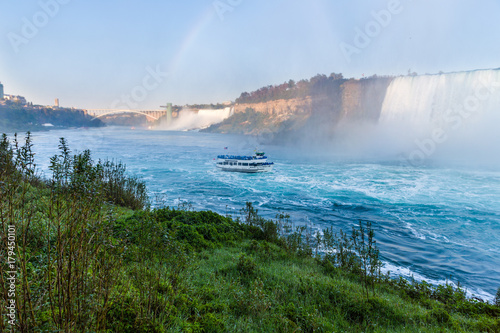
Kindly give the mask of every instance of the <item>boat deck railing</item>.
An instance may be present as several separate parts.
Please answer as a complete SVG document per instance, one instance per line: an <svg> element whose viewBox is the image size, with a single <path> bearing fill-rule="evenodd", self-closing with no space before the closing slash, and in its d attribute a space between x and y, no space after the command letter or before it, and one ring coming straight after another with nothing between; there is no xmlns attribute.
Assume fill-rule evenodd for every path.
<svg viewBox="0 0 500 333"><path fill-rule="evenodd" d="M229 159L244 160L248 160L263 159L267 159L267 157L265 156L246 156L228 155L218 155L217 158L222 159Z"/></svg>

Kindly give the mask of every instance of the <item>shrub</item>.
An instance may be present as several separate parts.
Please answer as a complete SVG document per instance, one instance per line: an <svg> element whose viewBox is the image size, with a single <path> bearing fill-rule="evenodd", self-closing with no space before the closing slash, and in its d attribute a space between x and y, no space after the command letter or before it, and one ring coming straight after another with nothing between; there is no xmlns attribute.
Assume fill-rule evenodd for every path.
<svg viewBox="0 0 500 333"><path fill-rule="evenodd" d="M436 320L439 324L446 324L451 322L451 318L449 314L442 306L438 306L438 307L433 308L430 313L431 317Z"/></svg>
<svg viewBox="0 0 500 333"><path fill-rule="evenodd" d="M145 182L134 176L126 176L126 167L123 163L106 160L104 161L99 161L98 166L102 169L102 173L104 189L107 200L115 204L131 208L132 209L141 209L147 206L149 200Z"/></svg>
<svg viewBox="0 0 500 333"><path fill-rule="evenodd" d="M241 254L238 258L237 265L236 267L239 273L245 276L249 276L253 274L256 270L256 265L254 261L251 257L246 257L246 255L245 254Z"/></svg>
<svg viewBox="0 0 500 333"><path fill-rule="evenodd" d="M225 328L224 319L222 315L214 313L207 313L202 317L201 322L202 331L208 333L215 333L224 332Z"/></svg>

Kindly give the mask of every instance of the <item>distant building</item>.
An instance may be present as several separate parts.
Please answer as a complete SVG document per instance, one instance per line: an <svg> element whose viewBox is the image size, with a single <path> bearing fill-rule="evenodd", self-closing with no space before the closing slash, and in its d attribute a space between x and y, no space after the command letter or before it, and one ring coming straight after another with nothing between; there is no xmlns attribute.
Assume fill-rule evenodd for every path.
<svg viewBox="0 0 500 333"><path fill-rule="evenodd" d="M55 100L55 107L59 107L59 100L57 97Z"/></svg>
<svg viewBox="0 0 500 333"><path fill-rule="evenodd" d="M4 87L2 83L0 81L0 100L3 100L4 98Z"/></svg>
<svg viewBox="0 0 500 333"><path fill-rule="evenodd" d="M10 101L19 103L23 105L27 104L26 98L22 96L16 95L18 96L5 94L4 97L5 100L10 100Z"/></svg>

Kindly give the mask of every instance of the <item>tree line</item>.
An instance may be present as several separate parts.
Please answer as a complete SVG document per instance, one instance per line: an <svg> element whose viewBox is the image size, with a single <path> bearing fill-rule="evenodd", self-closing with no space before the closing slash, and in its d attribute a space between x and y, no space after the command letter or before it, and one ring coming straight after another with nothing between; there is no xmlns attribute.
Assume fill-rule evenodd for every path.
<svg viewBox="0 0 500 333"><path fill-rule="evenodd" d="M49 107L25 106L14 104L9 104L5 105L0 105L0 130L16 131L33 130L41 129L43 124L49 123L55 126L62 127L96 127L105 126L102 121L85 114L82 110L78 110L66 108L62 108L54 109Z"/></svg>

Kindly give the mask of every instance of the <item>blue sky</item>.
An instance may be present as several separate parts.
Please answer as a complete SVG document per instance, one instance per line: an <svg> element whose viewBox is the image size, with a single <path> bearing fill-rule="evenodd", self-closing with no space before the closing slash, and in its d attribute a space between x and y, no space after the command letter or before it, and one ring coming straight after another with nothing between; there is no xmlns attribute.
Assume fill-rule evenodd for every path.
<svg viewBox="0 0 500 333"><path fill-rule="evenodd" d="M307 78L318 74L343 73L345 77L406 74L410 70L420 74L500 67L500 2L493 0L474 1L470 0L313 0L304 1L256 0L199 0L185 1L153 0L44 0L30 1L0 0L0 81L4 84L6 93L22 95L36 104L52 105L54 98L59 97L62 106L82 108L124 108L155 109L167 102L182 105L188 103L213 103L236 99L241 92L254 90L262 86Z"/></svg>

